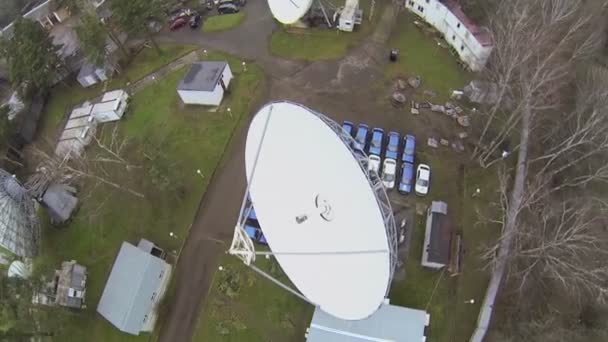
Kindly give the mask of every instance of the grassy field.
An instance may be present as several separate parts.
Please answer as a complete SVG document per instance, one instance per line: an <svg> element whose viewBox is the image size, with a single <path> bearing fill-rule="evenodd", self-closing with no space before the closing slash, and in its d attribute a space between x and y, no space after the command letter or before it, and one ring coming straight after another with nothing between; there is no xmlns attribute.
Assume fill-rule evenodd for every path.
<svg viewBox="0 0 608 342"><path fill-rule="evenodd" d="M84 184L81 194L89 194L73 221L67 227L59 228L45 227L40 255L36 263L39 269L50 269L59 265L60 261L74 259L88 267L87 309L80 313L70 314L68 320L56 334L57 341L149 341L150 335L135 337L119 332L96 313L96 307L121 241L125 240L135 243L143 237L153 241L170 253L178 252L187 234L195 212L210 177L201 178L195 171L199 168L203 175L211 175L218 164L234 129L245 115L262 88L262 72L254 64L244 73L238 71L239 60L218 53L209 53L208 59L229 59L235 74L231 92L217 111L211 113L200 107L184 107L174 90L187 69L177 70L133 96L129 115L118 123L121 135L129 139L126 158L137 167L130 170L109 169L110 175L120 174L118 180L124 188L130 188L143 193L145 198L138 198L126 192L102 186L92 189L90 184ZM74 95L68 91L53 95L70 98ZM70 99L56 97L53 101L68 103ZM229 105L232 110L232 118L225 110ZM178 238L168 236L173 231Z"/></svg>
<svg viewBox="0 0 608 342"><path fill-rule="evenodd" d="M413 22L417 17L409 13L402 13L397 20L397 26L389 40L389 46L400 50L398 61L390 64L387 70L387 76L391 78L402 76L408 77L420 75L422 79L421 91L427 89L446 96L450 94L450 90L458 89L465 85L472 76L464 71L457 63L457 57L453 56L448 48L440 47L434 39L434 35L417 27Z"/></svg>
<svg viewBox="0 0 608 342"><path fill-rule="evenodd" d="M481 170L468 162L468 154L459 155L443 147L433 149L426 146L426 137L430 136L451 138L455 134L454 123L436 114L422 114L415 118L416 134L421 138L417 147L417 162L428 163L432 169L431 189L429 195L423 199L414 199L415 203L429 204L433 199L447 202L450 217L456 231L462 234L465 248L462 274L453 277L447 272L424 269L420 264L421 260L426 219L425 215L417 215L412 228L412 239L405 267L405 278L392 284L390 296L392 303L409 307L427 310L431 316L429 341L438 342L467 341L472 334L490 274L479 256L484 245L497 239L498 232L495 228L478 224L478 211L489 211L488 203L496 197L496 170ZM457 60L448 49L439 47L432 34L424 31L413 24L416 17L405 12L399 18L389 41L389 46L398 48L400 52L398 61L387 66L385 73L387 79L420 75L422 79L422 87L410 95L414 98L439 103L447 100L451 90L461 88L473 75L466 72L458 65ZM423 90L431 90L438 95L432 99L423 95ZM471 194L479 186L483 195L472 199ZM466 303L473 298L474 304Z"/></svg>
<svg viewBox="0 0 608 342"><path fill-rule="evenodd" d="M303 340L305 330L312 316L313 307L267 280L247 267L239 260L234 257L225 255L220 261L223 271L216 272L209 296L202 310L193 342L219 341L234 342L296 341ZM288 284L289 282L274 259L266 259L261 257L256 261L256 265L282 281Z"/></svg>
<svg viewBox="0 0 608 342"><path fill-rule="evenodd" d="M375 14L371 23L369 20L369 11L371 0L360 0L360 6L364 14L364 19L362 24L355 27L355 32L343 32L336 29L325 29L321 28L301 29L286 27L276 31L272 34L270 45L271 53L277 56L292 59L311 61L319 60L336 59L345 55L349 48L356 46L367 36L372 32L381 15L384 2L378 1L376 5ZM340 7L340 1L332 0L333 3Z"/></svg>
<svg viewBox="0 0 608 342"><path fill-rule="evenodd" d="M59 84L51 90L49 100L42 115L39 135L52 140L60 129L64 116L72 107L98 95L106 89L110 90L124 86L128 82L133 82L138 80L176 59L194 50L197 47L190 45L161 45L163 53L159 56L157 51L152 48L148 48L144 49L137 54L121 74L118 74L106 84L100 84L87 88L82 87L73 79Z"/></svg>
<svg viewBox="0 0 608 342"><path fill-rule="evenodd" d="M214 32L228 30L234 28L238 26L242 23L245 18L245 12L240 12L232 14L216 15L212 16L202 22L202 32Z"/></svg>
<svg viewBox="0 0 608 342"><path fill-rule="evenodd" d="M487 210L487 203L495 196L496 180L494 170L481 170L460 165L461 161L453 153L437 150L425 151L418 150L417 157L420 162L428 163L432 167L431 194L421 201L429 205L431 200L442 200L448 204L448 212L456 231L463 235L465 250L462 274L453 277L446 271L433 271L420 266L426 220L426 215L416 215L416 220L412 227L412 238L405 270L406 275L404 280L394 282L390 293L391 303L429 311L431 316L430 333L430 341L444 342L468 340L474 328L479 309L489 278L489 273L484 269L480 254L485 243L495 239L498 232L486 226L477 224L477 210ZM476 187L483 189L482 196L475 198L470 197ZM466 303L474 298L475 304Z"/></svg>

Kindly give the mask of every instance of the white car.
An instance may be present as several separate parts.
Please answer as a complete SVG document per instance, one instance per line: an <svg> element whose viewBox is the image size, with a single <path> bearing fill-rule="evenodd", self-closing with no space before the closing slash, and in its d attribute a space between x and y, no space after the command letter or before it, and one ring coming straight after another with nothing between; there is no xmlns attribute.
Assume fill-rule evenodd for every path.
<svg viewBox="0 0 608 342"><path fill-rule="evenodd" d="M375 155L369 155L368 160L368 171L374 171L378 174L380 173L380 169L381 159L379 156Z"/></svg>
<svg viewBox="0 0 608 342"><path fill-rule="evenodd" d="M428 194L429 187L430 183L430 178L431 170L429 165L423 164L419 164L417 168L416 177L415 190L415 194L424 196L424 195Z"/></svg>
<svg viewBox="0 0 608 342"><path fill-rule="evenodd" d="M395 185L396 173L397 165L396 160L388 158L387 157L384 161L382 169L382 174L381 178L383 184L386 189L393 189Z"/></svg>

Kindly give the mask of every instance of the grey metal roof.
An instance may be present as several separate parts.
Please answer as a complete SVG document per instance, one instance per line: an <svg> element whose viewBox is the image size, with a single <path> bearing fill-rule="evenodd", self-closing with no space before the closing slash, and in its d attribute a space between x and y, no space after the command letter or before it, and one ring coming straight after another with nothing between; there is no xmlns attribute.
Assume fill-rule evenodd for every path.
<svg viewBox="0 0 608 342"><path fill-rule="evenodd" d="M226 62L220 61L203 61L193 63L190 69L178 85L178 90L212 91L214 90L227 64Z"/></svg>
<svg viewBox="0 0 608 342"><path fill-rule="evenodd" d="M95 71L97 67L91 63L90 64L88 61L83 63L82 67L81 67L77 76L77 80L91 75L95 75Z"/></svg>
<svg viewBox="0 0 608 342"><path fill-rule="evenodd" d="M160 285L161 275L165 268L165 261L141 250L127 242L123 242L113 266L99 303L97 309L100 314L120 330L137 336L143 327L144 318L153 310L151 298Z"/></svg>
<svg viewBox="0 0 608 342"><path fill-rule="evenodd" d="M431 205L432 220L431 225L430 239L428 249L428 261L446 265L448 264L451 250L451 246L452 228L450 220L447 214L447 205L445 202L437 201L433 201Z"/></svg>
<svg viewBox="0 0 608 342"><path fill-rule="evenodd" d="M353 342L376 341L413 342L423 342L425 339L425 327L428 321L427 314L425 311L401 307L387 304L383 304L374 314L365 319L352 321L339 319L324 312L318 306L315 310L308 333L307 342Z"/></svg>

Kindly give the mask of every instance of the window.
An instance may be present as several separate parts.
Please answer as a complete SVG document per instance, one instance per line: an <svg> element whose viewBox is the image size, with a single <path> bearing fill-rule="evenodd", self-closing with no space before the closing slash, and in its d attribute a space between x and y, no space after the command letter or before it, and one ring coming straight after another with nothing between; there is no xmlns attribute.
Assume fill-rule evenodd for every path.
<svg viewBox="0 0 608 342"><path fill-rule="evenodd" d="M409 5L413 7L414 5L414 1L409 1Z"/></svg>
<svg viewBox="0 0 608 342"><path fill-rule="evenodd" d="M151 300L154 301L156 297L157 293L155 292L154 291L151 297Z"/></svg>
<svg viewBox="0 0 608 342"><path fill-rule="evenodd" d="M144 317L143 322L145 323L148 317L147 313Z"/></svg>
<svg viewBox="0 0 608 342"><path fill-rule="evenodd" d="M427 5L430 1L431 0L426 0Z"/></svg>
<svg viewBox="0 0 608 342"><path fill-rule="evenodd" d="M460 50L463 51L464 49L464 45L461 45L461 46Z"/></svg>
<svg viewBox="0 0 608 342"><path fill-rule="evenodd" d="M166 271L162 270L159 275L159 278L160 280L163 276L165 272Z"/></svg>
<svg viewBox="0 0 608 342"><path fill-rule="evenodd" d="M418 8L418 12L419 10L421 13L424 12L424 7L420 6L418 6L417 10Z"/></svg>
<svg viewBox="0 0 608 342"><path fill-rule="evenodd" d="M452 37L452 38L454 41L456 37L455 36L454 34Z"/></svg>
<svg viewBox="0 0 608 342"><path fill-rule="evenodd" d="M457 28L460 28L461 24L459 22L457 25Z"/></svg>

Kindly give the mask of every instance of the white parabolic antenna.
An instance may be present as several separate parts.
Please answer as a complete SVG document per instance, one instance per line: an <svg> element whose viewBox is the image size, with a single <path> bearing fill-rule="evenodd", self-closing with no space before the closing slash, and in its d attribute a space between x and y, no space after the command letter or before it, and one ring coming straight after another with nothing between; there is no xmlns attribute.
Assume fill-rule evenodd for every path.
<svg viewBox="0 0 608 342"><path fill-rule="evenodd" d="M269 7L274 17L280 22L284 24L292 24L296 22L308 12L314 0L268 0Z"/></svg>
<svg viewBox="0 0 608 342"><path fill-rule="evenodd" d="M339 125L327 118L303 106L287 102L269 103L259 111L253 119L248 132L245 158L249 192L262 230L275 257L286 274L303 296L326 312L341 319L353 320L366 318L378 309L387 293L394 269L396 240L393 216L384 189L372 181L357 157L348 145ZM378 188L383 193L383 199L378 194Z"/></svg>

